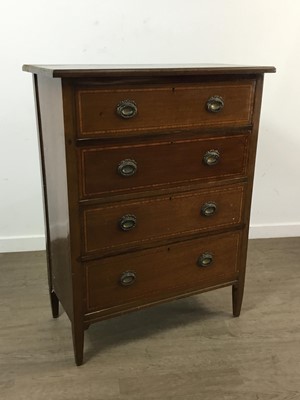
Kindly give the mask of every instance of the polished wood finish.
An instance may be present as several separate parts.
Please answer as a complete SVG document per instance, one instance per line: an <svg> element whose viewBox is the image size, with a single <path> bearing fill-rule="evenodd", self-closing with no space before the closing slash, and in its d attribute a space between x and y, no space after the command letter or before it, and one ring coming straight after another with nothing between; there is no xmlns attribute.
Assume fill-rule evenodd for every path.
<svg viewBox="0 0 300 400"><path fill-rule="evenodd" d="M238 65L216 64L149 64L109 65L24 65L22 70L33 73L55 78L99 78L103 77L107 78L112 77L153 77L160 76L164 77L171 76L209 76L232 75L262 74L265 73L273 73L277 70L272 66L248 66Z"/></svg>
<svg viewBox="0 0 300 400"><path fill-rule="evenodd" d="M180 140L170 140L161 142L153 141L145 143L137 141L133 144L128 144L108 146L92 146L80 148L79 153L80 182L81 198L91 198L110 194L127 193L134 191L148 190L172 186L186 185L217 180L221 180L246 176L249 133L232 135L229 131L226 136ZM123 176L118 173L118 165L127 158L137 162L137 172L131 176ZM204 161L205 154L212 149L219 151L220 157L216 165L207 165Z"/></svg>
<svg viewBox="0 0 300 400"><path fill-rule="evenodd" d="M24 70L33 72L42 167L47 243L49 290L53 317L58 317L60 302L71 320L75 360L78 366L83 362L84 330L92 323L127 312L163 302L226 286L232 286L233 316L239 316L243 297L251 199L264 72L275 72L273 67L198 66L117 67L24 66ZM116 107L125 97L136 102L139 113L131 119L125 119L116 114ZM213 96L220 96L225 105L219 113L209 113L206 103ZM129 160L134 171L130 176L120 175L120 165L125 160ZM217 154L217 162L207 166L204 158L208 151ZM128 221L128 215L135 226L128 230L121 229L120 221ZM205 217L202 210L208 207L213 214Z"/></svg>
<svg viewBox="0 0 300 400"><path fill-rule="evenodd" d="M126 202L104 205L100 207L85 207L83 213L84 245L84 253L102 252L114 249L129 249L140 245L145 242L152 241L159 241L179 236L185 236L205 231L231 227L242 223L242 215L244 195L244 186L237 185L229 187L163 196L158 196L153 198L133 200ZM137 220L136 226L128 231L123 231L119 225L121 217L126 215L134 215ZM214 214L209 216L204 216L200 209L208 202L214 202L217 208Z"/></svg>
<svg viewBox="0 0 300 400"><path fill-rule="evenodd" d="M57 314L57 303L56 298L58 297L62 303L65 310L72 321L73 318L73 307L72 294L73 290L71 269L72 265L69 257L70 249L69 213L68 204L65 146L62 93L61 85L60 81L55 81L39 76L34 76L35 91L42 164L44 197L48 262L49 282L49 286L53 315Z"/></svg>
<svg viewBox="0 0 300 400"><path fill-rule="evenodd" d="M251 124L253 99L255 87L255 80L236 80L213 83L205 83L189 85L178 84L168 85L136 86L122 89L118 88L111 89L79 88L76 92L76 97L78 121L78 130L79 136L106 136L112 133L120 136L125 135L139 134L156 131L164 131L177 128L197 128L207 126L247 126ZM134 101L137 107L137 113L134 117L125 119L119 116L116 111L117 105L122 101L127 99ZM224 110L216 113L207 111L206 106L209 99L216 95L221 96L225 103Z"/></svg>
<svg viewBox="0 0 300 400"><path fill-rule="evenodd" d="M87 310L89 312L100 309L115 307L128 303L141 304L170 297L172 294L193 292L200 289L236 280L238 269L238 255L240 231L216 236L212 242L210 237L195 240L191 240L172 245L149 249L135 253L134 257L130 254L116 256L90 262L85 264L86 278ZM137 279L129 286L122 286L119 279L125 271L134 271ZM210 266L202 267L197 265L198 258L207 251L213 253L213 261Z"/></svg>

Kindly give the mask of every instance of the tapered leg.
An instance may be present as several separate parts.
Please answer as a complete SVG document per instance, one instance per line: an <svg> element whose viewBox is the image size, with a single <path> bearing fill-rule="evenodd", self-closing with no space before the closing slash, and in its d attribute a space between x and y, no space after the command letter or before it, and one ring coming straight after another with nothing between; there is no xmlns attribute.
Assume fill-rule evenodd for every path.
<svg viewBox="0 0 300 400"><path fill-rule="evenodd" d="M75 362L77 366L78 366L82 365L83 361L84 338L84 329L83 325L78 326L77 324L72 323L72 327L73 343Z"/></svg>
<svg viewBox="0 0 300 400"><path fill-rule="evenodd" d="M235 285L232 286L232 296L233 316L235 317L239 317L241 309L243 298L244 288L244 284L240 282L239 284Z"/></svg>
<svg viewBox="0 0 300 400"><path fill-rule="evenodd" d="M57 318L59 315L59 301L54 291L50 290L50 298L52 313L53 318Z"/></svg>

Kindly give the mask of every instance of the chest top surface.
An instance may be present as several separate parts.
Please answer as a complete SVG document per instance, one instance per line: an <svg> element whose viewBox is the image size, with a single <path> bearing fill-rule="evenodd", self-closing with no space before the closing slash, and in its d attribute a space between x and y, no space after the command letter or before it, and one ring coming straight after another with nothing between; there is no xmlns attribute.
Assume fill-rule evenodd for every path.
<svg viewBox="0 0 300 400"><path fill-rule="evenodd" d="M75 78L90 77L121 76L127 76L131 77L142 76L175 76L182 75L191 76L196 75L245 74L251 74L272 73L277 71L274 66L253 66L239 65L217 64L133 64L111 65L106 64L98 65L42 65L24 64L22 70L36 74L40 74L55 78Z"/></svg>

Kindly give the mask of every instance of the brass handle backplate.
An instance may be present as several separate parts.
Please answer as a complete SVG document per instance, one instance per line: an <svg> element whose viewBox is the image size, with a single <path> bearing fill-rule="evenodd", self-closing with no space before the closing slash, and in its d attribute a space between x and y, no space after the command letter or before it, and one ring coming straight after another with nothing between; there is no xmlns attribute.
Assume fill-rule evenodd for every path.
<svg viewBox="0 0 300 400"><path fill-rule="evenodd" d="M217 95L213 96L207 100L206 107L208 112L217 113L221 111L224 107L224 103L225 105L223 98L220 96Z"/></svg>
<svg viewBox="0 0 300 400"><path fill-rule="evenodd" d="M136 226L137 220L136 216L131 214L127 214L127 215L122 216L119 222L119 224L120 228L124 231L128 231L133 229Z"/></svg>
<svg viewBox="0 0 300 400"><path fill-rule="evenodd" d="M217 210L217 204L215 202L211 201L204 203L201 208L201 214L206 217L207 217L211 216L215 214Z"/></svg>
<svg viewBox="0 0 300 400"><path fill-rule="evenodd" d="M197 261L197 265L200 267L206 267L210 266L213 262L213 254L209 252L204 252L206 253L201 254Z"/></svg>
<svg viewBox="0 0 300 400"><path fill-rule="evenodd" d="M133 118L137 113L137 107L136 103L132 100L126 99L128 100L122 100L117 106L116 111L119 116L125 119Z"/></svg>
<svg viewBox="0 0 300 400"><path fill-rule="evenodd" d="M135 160L129 159L125 159L120 162L118 166L118 171L119 175L126 177L133 176L137 171L137 163Z"/></svg>
<svg viewBox="0 0 300 400"><path fill-rule="evenodd" d="M127 272L123 272L121 276L119 281L122 286L129 286L133 284L135 282L136 278L136 273L133 271L125 271Z"/></svg>
<svg viewBox="0 0 300 400"><path fill-rule="evenodd" d="M218 150L209 150L204 154L203 159L204 164L208 165L206 166L211 166L215 165L219 162L220 156L220 154Z"/></svg>

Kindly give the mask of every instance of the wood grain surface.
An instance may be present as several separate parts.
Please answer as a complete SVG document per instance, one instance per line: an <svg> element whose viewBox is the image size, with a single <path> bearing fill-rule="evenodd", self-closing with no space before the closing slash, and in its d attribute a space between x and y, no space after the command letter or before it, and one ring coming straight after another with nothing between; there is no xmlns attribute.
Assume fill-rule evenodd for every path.
<svg viewBox="0 0 300 400"><path fill-rule="evenodd" d="M228 80L217 83L205 83L188 86L180 84L168 85L157 85L122 88L121 87L100 89L96 87L79 88L76 94L79 136L91 136L104 137L112 134L120 136L129 136L138 133L142 134L153 131L164 131L179 128L192 128L210 126L251 126L252 116L253 97L255 88L255 80L247 80ZM119 116L116 111L118 104L124 100L130 100L135 102L137 107L137 115L132 118L125 119ZM223 98L225 104L223 109L217 113L208 112L206 108L207 101L212 97L217 95Z"/></svg>
<svg viewBox="0 0 300 400"><path fill-rule="evenodd" d="M152 241L159 241L173 237L198 233L202 231L209 231L237 226L243 222L242 218L244 195L244 185L238 185L229 187L207 190L196 192L156 197L149 199L142 199L108 205L103 205L99 207L85 207L83 211L84 253L99 252L112 249L139 247L143 242ZM132 215L136 217L136 226L129 231L123 231L120 227L121 218L127 215ZM204 216L201 211L204 205L213 202L217 206L215 213L209 216Z"/></svg>
<svg viewBox="0 0 300 400"><path fill-rule="evenodd" d="M47 241L49 289L53 318L59 315L59 303L65 309L71 322L75 361L78 366L83 363L84 330L97 321L162 302L226 286L232 286L232 304L234 317L240 316L244 290L249 222L264 72L275 72L273 67L255 67L201 66L193 66L113 68L101 67L24 66L24 70L34 73L35 92L43 182ZM124 264L125 268L133 266L139 277L137 284L124 290L117 283ZM195 268L195 257L205 248L215 254L216 262L203 271ZM132 118L123 118L115 111L122 100L135 101L138 113ZM129 159L135 166L135 174L129 178L120 175L119 165ZM208 100L215 95L224 106L219 112L208 112ZM218 163L212 166L204 165L205 154L210 151L218 152ZM121 221L133 221L134 228L127 230L122 229ZM202 214L205 206L216 210L209 217Z"/></svg>
<svg viewBox="0 0 300 400"><path fill-rule="evenodd" d="M199 239L138 252L90 262L85 264L86 278L87 311L104 310L110 307L132 303L138 305L173 296L177 294L190 292L236 280L238 269L238 255L240 232L236 232L212 237ZM131 286L123 286L120 280L125 271L132 271L136 277ZM206 253L212 254L212 263L204 267L197 264L199 258Z"/></svg>
<svg viewBox="0 0 300 400"><path fill-rule="evenodd" d="M189 185L201 182L228 180L246 176L247 154L249 133L216 137L166 141L162 142L137 142L133 144L98 146L80 147L79 152L80 184L82 199L95 198L108 194L129 193L133 191L151 190L170 186ZM135 161L137 165L136 173L131 176L123 176L118 173L118 167L122 161L127 159ZM208 166L204 161L205 154L212 150L218 151L220 156L217 164Z"/></svg>

